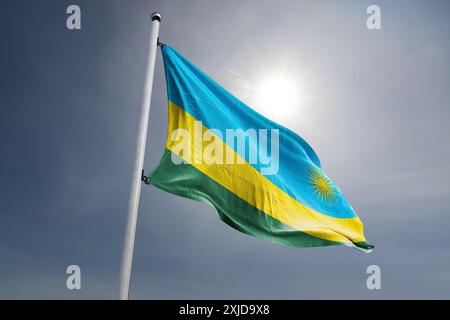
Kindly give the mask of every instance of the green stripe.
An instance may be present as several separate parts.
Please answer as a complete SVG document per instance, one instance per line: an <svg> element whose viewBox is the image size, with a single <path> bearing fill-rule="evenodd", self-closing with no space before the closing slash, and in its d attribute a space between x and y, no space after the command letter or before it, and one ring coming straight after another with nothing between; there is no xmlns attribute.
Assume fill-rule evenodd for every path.
<svg viewBox="0 0 450 320"><path fill-rule="evenodd" d="M166 149L159 165L152 171L148 177L151 184L161 189L174 194L194 200L211 204L216 210L220 219L230 226L244 233L263 239L269 240L273 242L290 246L301 247L312 247L334 245L340 245L340 242L335 242L317 238L292 228L277 220L254 207L233 193L229 191L190 164L175 165L171 159L172 152ZM174 153L173 157L178 157Z"/></svg>

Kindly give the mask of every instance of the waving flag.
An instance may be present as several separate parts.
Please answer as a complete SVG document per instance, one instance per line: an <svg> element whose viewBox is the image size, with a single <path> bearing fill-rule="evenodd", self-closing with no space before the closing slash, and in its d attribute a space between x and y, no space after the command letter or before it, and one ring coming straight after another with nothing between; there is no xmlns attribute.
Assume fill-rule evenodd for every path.
<svg viewBox="0 0 450 320"><path fill-rule="evenodd" d="M173 194L208 203L215 208L220 219L235 229L250 235L277 243L299 247L312 247L342 244L369 251L374 247L364 238L363 224L338 187L327 177L315 152L301 137L288 129L264 117L237 99L168 45L162 49L167 84L169 120L166 149L160 163L148 176L148 183Z"/></svg>

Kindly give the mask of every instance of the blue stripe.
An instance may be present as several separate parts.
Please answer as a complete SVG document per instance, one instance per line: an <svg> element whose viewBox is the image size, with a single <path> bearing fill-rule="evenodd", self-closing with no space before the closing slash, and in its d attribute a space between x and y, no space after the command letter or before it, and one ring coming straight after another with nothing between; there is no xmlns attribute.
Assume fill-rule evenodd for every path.
<svg viewBox="0 0 450 320"><path fill-rule="evenodd" d="M279 171L273 175L264 175L282 190L294 198L317 211L330 216L340 218L351 218L357 216L337 186L333 186L336 194L332 202L325 201L317 196L309 181L308 172L312 167L321 170L319 158L306 141L290 130L264 117L240 101L197 68L190 62L169 46L165 46L162 50L163 54L168 94L168 99L186 111L209 128L219 130L225 138L227 129L256 129L279 130ZM250 148L258 148L258 140L248 136L247 141ZM259 162L251 165L258 171L267 166ZM239 154L248 161L248 154ZM230 145L238 153L237 145ZM268 146L270 149L270 134L268 134Z"/></svg>

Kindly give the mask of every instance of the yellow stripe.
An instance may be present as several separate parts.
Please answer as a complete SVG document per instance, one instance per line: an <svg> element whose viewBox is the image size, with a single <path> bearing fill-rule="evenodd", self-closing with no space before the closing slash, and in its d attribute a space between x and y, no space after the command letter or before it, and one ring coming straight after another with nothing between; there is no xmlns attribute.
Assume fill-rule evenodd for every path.
<svg viewBox="0 0 450 320"><path fill-rule="evenodd" d="M169 121L166 147L170 150L218 183L250 204L274 218L293 228L319 238L340 242L360 242L365 241L362 222L358 217L352 218L336 218L325 215L310 208L291 197L265 177L227 145L217 136L212 136L223 144L224 153L231 152L240 160L230 164L207 164L201 159L205 156L201 153L210 142L202 141L203 134L208 128L204 126L198 126L202 131L202 135L194 135L194 124L197 120L178 106L169 101ZM182 134L179 130L174 134L175 129L188 129L190 136L190 153L183 154L178 146ZM198 150L202 145L200 152L195 152L195 146ZM195 137L197 141L193 142Z"/></svg>

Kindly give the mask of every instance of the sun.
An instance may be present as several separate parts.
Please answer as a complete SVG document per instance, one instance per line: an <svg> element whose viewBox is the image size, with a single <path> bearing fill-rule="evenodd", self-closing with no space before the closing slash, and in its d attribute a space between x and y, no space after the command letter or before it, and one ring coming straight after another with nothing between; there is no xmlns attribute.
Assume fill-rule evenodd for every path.
<svg viewBox="0 0 450 320"><path fill-rule="evenodd" d="M278 118L283 118L293 113L299 105L299 88L295 79L288 76L279 74L270 76L263 79L256 89L255 100L257 106L262 109L263 113L274 115Z"/></svg>
<svg viewBox="0 0 450 320"><path fill-rule="evenodd" d="M308 170L308 174L309 182L312 188L319 199L330 203L334 201L336 196L336 188L334 184L325 174L320 168L313 167Z"/></svg>

